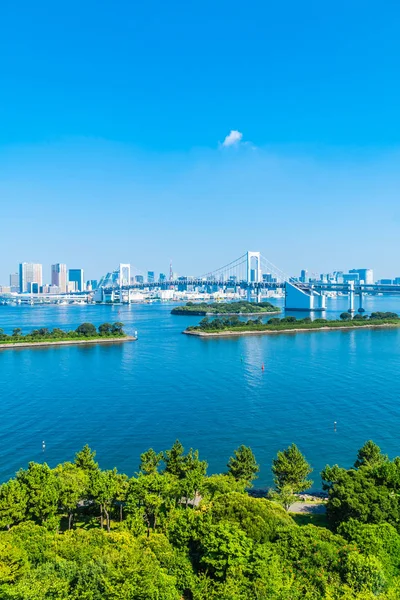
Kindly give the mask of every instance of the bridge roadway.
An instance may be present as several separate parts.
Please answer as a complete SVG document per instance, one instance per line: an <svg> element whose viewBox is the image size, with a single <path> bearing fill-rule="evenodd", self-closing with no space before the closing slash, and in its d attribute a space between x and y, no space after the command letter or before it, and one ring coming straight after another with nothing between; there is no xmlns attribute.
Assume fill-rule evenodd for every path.
<svg viewBox="0 0 400 600"><path fill-rule="evenodd" d="M215 280L211 279L188 278L183 280L173 280L160 282L138 283L127 285L103 288L105 293L109 293L114 290L147 289L159 289L166 290L174 288L191 286L196 287L236 288L256 290L268 290L281 289L285 287L286 282L248 282L244 280L238 281ZM370 293L374 294L378 293L395 294L400 293L400 285L386 284L362 284L354 283L352 288L352 283L335 283L319 282L303 283L292 280L291 284L305 291L310 290L314 290L320 292L329 291L347 294L351 293L358 294Z"/></svg>

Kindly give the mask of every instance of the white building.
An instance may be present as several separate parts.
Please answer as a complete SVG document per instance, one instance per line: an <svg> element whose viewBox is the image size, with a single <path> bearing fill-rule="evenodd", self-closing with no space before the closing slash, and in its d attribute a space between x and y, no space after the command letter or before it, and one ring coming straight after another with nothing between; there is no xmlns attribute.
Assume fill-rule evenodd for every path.
<svg viewBox="0 0 400 600"><path fill-rule="evenodd" d="M57 286L61 293L66 293L67 289L67 268L66 264L60 263L51 265L51 282L52 286Z"/></svg>
<svg viewBox="0 0 400 600"><path fill-rule="evenodd" d="M42 265L37 263L20 263L19 268L19 290L21 293L28 292L28 284L36 283L40 289L42 285Z"/></svg>

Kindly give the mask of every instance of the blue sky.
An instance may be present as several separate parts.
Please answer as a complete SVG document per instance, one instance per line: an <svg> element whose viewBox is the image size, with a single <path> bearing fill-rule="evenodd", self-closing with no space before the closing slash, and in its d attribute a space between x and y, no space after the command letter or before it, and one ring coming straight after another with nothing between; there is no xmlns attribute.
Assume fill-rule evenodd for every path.
<svg viewBox="0 0 400 600"><path fill-rule="evenodd" d="M140 268L166 271L171 257L176 271L188 274L202 273L227 262L249 249L258 250L291 274L304 267L313 272L372 266L379 276L400 276L399 251L400 209L400 112L399 43L400 7L396 2L375 3L355 2L245 2L226 1L180 2L74 1L62 3L6 0L2 7L0 53L0 282L5 282L20 260L44 262L46 280L51 262L65 262L72 267L83 266L88 277L97 277L120 262L130 262ZM222 144L232 130L242 134L233 137L231 146Z"/></svg>

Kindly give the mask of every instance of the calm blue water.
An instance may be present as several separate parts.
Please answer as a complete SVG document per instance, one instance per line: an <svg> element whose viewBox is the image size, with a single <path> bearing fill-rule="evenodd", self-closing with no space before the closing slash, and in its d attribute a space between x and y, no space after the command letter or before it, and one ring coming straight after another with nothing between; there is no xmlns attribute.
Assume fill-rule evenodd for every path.
<svg viewBox="0 0 400 600"><path fill-rule="evenodd" d="M223 470L234 448L243 443L252 447L261 466L259 486L271 484L270 464L277 451L295 441L315 468L316 489L320 486L319 471L328 463L353 464L357 449L371 437L391 456L400 453L399 435L400 417L400 330L375 330L326 332L207 340L181 335L182 329L200 319L170 315L171 305L155 305L107 306L0 307L0 326L9 331L18 326L26 332L40 326L74 328L84 320L99 324L106 321L123 320L128 331L140 333L138 342L112 346L60 347L0 351L0 479L4 480L31 460L46 461L51 465L73 458L75 452L87 443L97 451L97 458L104 468L116 467L130 475L137 471L140 453L151 446L157 450L168 448L177 437L188 447L199 448L201 455L208 460L210 473ZM365 310L392 310L400 313L400 298L366 298ZM347 299L328 300L329 318L347 308ZM42 452L41 441L46 440L46 451ZM332 426L337 420L337 432Z"/></svg>

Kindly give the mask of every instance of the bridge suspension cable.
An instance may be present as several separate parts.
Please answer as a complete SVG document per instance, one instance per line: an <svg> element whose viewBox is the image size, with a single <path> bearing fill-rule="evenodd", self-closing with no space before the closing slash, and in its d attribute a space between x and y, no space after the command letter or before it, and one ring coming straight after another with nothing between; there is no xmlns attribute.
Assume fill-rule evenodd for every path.
<svg viewBox="0 0 400 600"><path fill-rule="evenodd" d="M213 278L217 280L221 280L228 279L231 277L235 277L239 281L245 279L244 275L247 263L247 254L242 255L242 256L219 268L209 272L201 276L200 279L208 279Z"/></svg>
<svg viewBox="0 0 400 600"><path fill-rule="evenodd" d="M268 259L261 255L261 267L263 274L268 273L272 273L270 274L278 280L278 281L283 283L286 282L294 283L298 283L294 277L288 275L278 267L269 261Z"/></svg>

